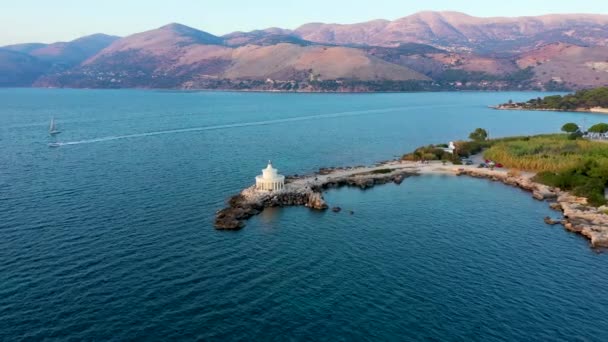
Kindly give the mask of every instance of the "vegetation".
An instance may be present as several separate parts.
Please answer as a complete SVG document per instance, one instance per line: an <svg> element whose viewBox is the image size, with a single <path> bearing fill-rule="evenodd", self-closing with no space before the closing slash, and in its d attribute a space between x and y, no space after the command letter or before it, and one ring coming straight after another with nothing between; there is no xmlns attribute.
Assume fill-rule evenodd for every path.
<svg viewBox="0 0 608 342"><path fill-rule="evenodd" d="M472 155L477 154L487 148L491 146L493 142L489 140L485 140L483 141L460 141L455 143L456 147L455 153L460 157L468 157Z"/></svg>
<svg viewBox="0 0 608 342"><path fill-rule="evenodd" d="M485 141L488 137L488 133L485 129L479 128L476 129L476 130L472 132L469 136L470 139L474 141Z"/></svg>
<svg viewBox="0 0 608 342"><path fill-rule="evenodd" d="M604 190L608 185L608 144L603 142L588 141L580 138L582 134L575 124L570 123L563 126L562 130L569 134L560 134L512 137L489 140L482 134L485 130L479 128L470 134L471 140L456 142L453 154L445 150L446 145L431 145L419 148L413 152L403 156L402 160L419 161L429 161L433 160L450 161L456 164L461 164L461 158L477 154L485 150L484 157L500 163L509 168L509 175L514 176L520 175L521 170L537 172L534 180L547 185L558 187L579 196L586 197L590 204L598 206L605 204Z"/></svg>
<svg viewBox="0 0 608 342"><path fill-rule="evenodd" d="M598 107L608 108L608 87L594 88L596 89L580 90L573 94L569 94L564 96L554 95L541 98L532 99L527 102L514 104L512 103L504 104L505 107L514 107L528 109L541 109L564 110L588 109Z"/></svg>
<svg viewBox="0 0 608 342"><path fill-rule="evenodd" d="M483 154L486 158L498 161L509 168L538 172L535 180L546 185L555 186L565 190L571 191L576 195L586 197L590 204L597 205L605 204L604 189L608 183L608 144L579 139L571 140L568 135L556 134L494 140L491 147Z"/></svg>
<svg viewBox="0 0 608 342"><path fill-rule="evenodd" d="M402 157L402 160L415 161L427 161L442 160L449 161L456 164L461 164L458 154L445 151L445 149L436 145L428 145L430 146L421 147L417 149L412 153L406 154Z"/></svg>
<svg viewBox="0 0 608 342"><path fill-rule="evenodd" d="M530 80L534 77L534 73L533 68L529 67L510 74L493 74L477 71L467 71L460 69L449 69L444 71L440 76L440 81L457 82L465 83L470 82L480 82L484 81L489 82L496 82L500 81L515 84L520 84Z"/></svg>
<svg viewBox="0 0 608 342"><path fill-rule="evenodd" d="M535 180L541 183L561 188L561 189L568 190L578 196L586 197L589 204L597 206L603 205L607 202L604 194L605 188L608 183L608 162L605 160L599 160L588 159L583 163L571 168L558 172L541 172L536 175Z"/></svg>
<svg viewBox="0 0 608 342"><path fill-rule="evenodd" d="M594 125L588 129L589 132L598 133L604 133L608 132L608 124L604 123L599 123L595 125Z"/></svg>
<svg viewBox="0 0 608 342"><path fill-rule="evenodd" d="M579 131L579 127L577 124L573 123L567 123L563 125L561 129L563 132L570 133L574 133L578 131Z"/></svg>
<svg viewBox="0 0 608 342"><path fill-rule="evenodd" d="M371 171L372 174L387 174L392 172L394 170L390 169L379 169Z"/></svg>
<svg viewBox="0 0 608 342"><path fill-rule="evenodd" d="M487 140L487 131L481 128L478 128L470 134L471 141L459 141L455 143L455 149L452 153L447 151L448 145L446 144L430 145L416 149L414 152L403 155L402 160L417 161L429 161L440 160L445 162L449 161L457 165L462 163L461 158L470 156L481 152L482 150L491 146L492 142L493 141Z"/></svg>

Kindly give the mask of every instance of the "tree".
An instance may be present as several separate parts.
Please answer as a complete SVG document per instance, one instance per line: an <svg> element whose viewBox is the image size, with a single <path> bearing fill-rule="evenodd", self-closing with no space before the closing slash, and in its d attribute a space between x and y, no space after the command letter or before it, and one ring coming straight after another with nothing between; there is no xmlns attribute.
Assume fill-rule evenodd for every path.
<svg viewBox="0 0 608 342"><path fill-rule="evenodd" d="M573 133L578 131L579 130L579 126L577 124L573 123L567 123L562 126L561 131L568 133Z"/></svg>
<svg viewBox="0 0 608 342"><path fill-rule="evenodd" d="M598 133L604 133L608 132L608 124L604 123L601 123L594 125L588 129L589 132Z"/></svg>
<svg viewBox="0 0 608 342"><path fill-rule="evenodd" d="M571 140L576 140L583 137L583 133L579 130L578 131L571 133L568 134L568 139Z"/></svg>
<svg viewBox="0 0 608 342"><path fill-rule="evenodd" d="M488 132L485 129L479 128L475 129L472 133L470 133L469 137L471 140L478 141L484 141L486 140L488 136Z"/></svg>

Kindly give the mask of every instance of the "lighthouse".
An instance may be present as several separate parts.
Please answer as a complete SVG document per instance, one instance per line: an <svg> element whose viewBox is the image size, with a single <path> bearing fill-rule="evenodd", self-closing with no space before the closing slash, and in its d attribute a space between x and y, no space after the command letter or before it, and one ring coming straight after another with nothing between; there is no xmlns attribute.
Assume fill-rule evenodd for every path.
<svg viewBox="0 0 608 342"><path fill-rule="evenodd" d="M282 190L284 187L285 176L279 174L277 169L273 168L271 161L269 161L267 167L263 169L261 175L256 176L256 189L266 191L273 191Z"/></svg>

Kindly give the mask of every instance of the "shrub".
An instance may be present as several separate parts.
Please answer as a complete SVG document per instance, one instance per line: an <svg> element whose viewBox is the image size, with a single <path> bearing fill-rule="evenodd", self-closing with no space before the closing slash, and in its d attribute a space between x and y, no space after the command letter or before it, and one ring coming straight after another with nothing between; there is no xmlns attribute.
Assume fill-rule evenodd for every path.
<svg viewBox="0 0 608 342"><path fill-rule="evenodd" d="M578 131L571 133L568 135L568 139L571 140L575 140L579 139L583 137L583 133L581 131Z"/></svg>
<svg viewBox="0 0 608 342"><path fill-rule="evenodd" d="M567 123L563 125L561 129L564 132L569 133L573 133L579 131L579 127L577 124L573 123Z"/></svg>
<svg viewBox="0 0 608 342"><path fill-rule="evenodd" d="M604 133L608 132L608 124L604 123L599 123L590 127L588 131L590 132L597 133Z"/></svg>
<svg viewBox="0 0 608 342"><path fill-rule="evenodd" d="M470 132L469 138L474 141L485 141L488 137L488 133L485 129L479 128L475 129L471 134Z"/></svg>

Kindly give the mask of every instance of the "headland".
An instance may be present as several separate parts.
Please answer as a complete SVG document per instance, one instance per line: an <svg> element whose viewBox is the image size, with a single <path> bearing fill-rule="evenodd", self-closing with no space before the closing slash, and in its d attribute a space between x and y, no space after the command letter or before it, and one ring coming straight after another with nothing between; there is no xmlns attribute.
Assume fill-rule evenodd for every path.
<svg viewBox="0 0 608 342"><path fill-rule="evenodd" d="M608 206L597 207L589 206L586 198L575 196L565 191L533 181L535 173L513 172L507 169L494 169L482 168L472 165L448 165L442 161L419 162L399 160L393 160L370 166L319 169L319 171L309 175L287 177L284 188L278 191L260 191L254 186L245 189L240 193L230 198L227 207L217 212L215 220L215 229L226 230L237 230L243 228L247 220L269 207L305 206L315 210L325 210L329 208L322 194L324 190L345 186L367 189L377 185L391 183L400 184L409 176L436 174L482 178L500 182L530 192L535 199L550 202L551 208L562 213L562 217L557 219L545 217L544 221L548 224L561 224L568 230L582 235L589 239L593 247L608 247ZM340 211L337 206L334 211Z"/></svg>

